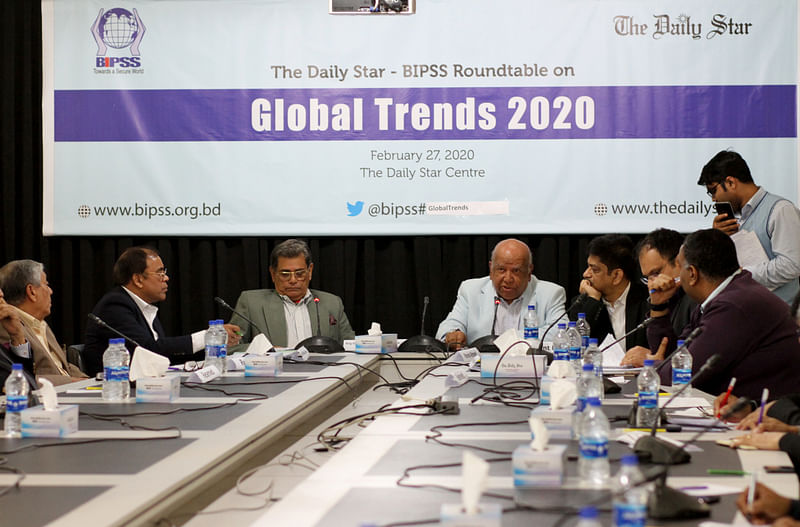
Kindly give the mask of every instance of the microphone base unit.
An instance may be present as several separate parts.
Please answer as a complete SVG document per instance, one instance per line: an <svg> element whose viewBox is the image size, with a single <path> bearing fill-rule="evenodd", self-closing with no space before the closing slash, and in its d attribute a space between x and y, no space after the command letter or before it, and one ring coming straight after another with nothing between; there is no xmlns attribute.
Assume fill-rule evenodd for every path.
<svg viewBox="0 0 800 527"><path fill-rule="evenodd" d="M472 342L470 346L478 349L480 353L500 353L499 348L493 343L498 337L498 335L492 335L494 334L481 337Z"/></svg>
<svg viewBox="0 0 800 527"><path fill-rule="evenodd" d="M633 449L642 462L664 465L685 464L691 460L691 455L682 448L662 440L656 437L648 435L640 438L636 442Z"/></svg>
<svg viewBox="0 0 800 527"><path fill-rule="evenodd" d="M605 394L616 394L622 392L622 387L618 384L610 379L609 377L603 376L602 379L603 385L603 389Z"/></svg>
<svg viewBox="0 0 800 527"><path fill-rule="evenodd" d="M648 498L648 518L653 519L662 520L704 518L710 516L710 507L696 497L691 496L685 493L667 486L660 481L656 483L655 488Z"/></svg>
<svg viewBox="0 0 800 527"><path fill-rule="evenodd" d="M431 336L425 335L417 335L405 340L398 348L398 351L403 352L417 352L421 353L436 352L446 353L447 349L445 344Z"/></svg>
<svg viewBox="0 0 800 527"><path fill-rule="evenodd" d="M299 349L304 346L309 352L314 353L326 354L341 353L345 351L342 345L337 341L330 337L317 335L308 338L298 343L295 347L295 349Z"/></svg>

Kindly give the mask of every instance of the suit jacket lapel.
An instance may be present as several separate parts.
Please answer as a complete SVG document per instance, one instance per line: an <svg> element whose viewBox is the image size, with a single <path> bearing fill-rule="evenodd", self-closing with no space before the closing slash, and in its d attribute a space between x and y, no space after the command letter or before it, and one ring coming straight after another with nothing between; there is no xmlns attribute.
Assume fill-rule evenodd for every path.
<svg viewBox="0 0 800 527"><path fill-rule="evenodd" d="M286 346L287 342L287 331L284 313L283 301L275 290L271 290L266 296L265 300L262 306L261 313L264 324L263 329L268 332L267 337L273 345L280 346Z"/></svg>
<svg viewBox="0 0 800 527"><path fill-rule="evenodd" d="M52 331L48 325L46 333L47 340L50 348L55 356L55 357L60 363L56 365L68 373L68 362L64 350L61 348Z"/></svg>

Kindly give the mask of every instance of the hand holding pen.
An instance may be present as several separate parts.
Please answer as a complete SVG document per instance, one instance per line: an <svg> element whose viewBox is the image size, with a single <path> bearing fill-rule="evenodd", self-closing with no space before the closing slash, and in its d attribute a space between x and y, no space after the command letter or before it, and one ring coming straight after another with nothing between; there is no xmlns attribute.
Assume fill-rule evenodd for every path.
<svg viewBox="0 0 800 527"><path fill-rule="evenodd" d="M728 402L736 382L736 377L732 377L729 383L728 388L719 404L716 414L717 419L721 416L723 408L725 407Z"/></svg>

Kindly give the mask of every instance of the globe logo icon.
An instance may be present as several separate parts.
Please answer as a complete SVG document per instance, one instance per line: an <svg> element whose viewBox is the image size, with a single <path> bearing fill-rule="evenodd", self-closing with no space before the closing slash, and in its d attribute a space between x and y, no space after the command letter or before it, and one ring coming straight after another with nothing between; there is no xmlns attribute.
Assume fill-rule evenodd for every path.
<svg viewBox="0 0 800 527"><path fill-rule="evenodd" d="M90 207L86 205L81 205L80 207L79 205L77 212L79 217L84 219L89 217L91 213Z"/></svg>
<svg viewBox="0 0 800 527"><path fill-rule="evenodd" d="M114 8L107 11L101 18L98 29L104 43L113 48L118 49L122 49L131 45L134 41L138 33L139 29L136 19L131 12L123 8Z"/></svg>
<svg viewBox="0 0 800 527"><path fill-rule="evenodd" d="M598 216L605 216L608 212L608 208L606 204L602 203L597 203L594 207L594 213Z"/></svg>

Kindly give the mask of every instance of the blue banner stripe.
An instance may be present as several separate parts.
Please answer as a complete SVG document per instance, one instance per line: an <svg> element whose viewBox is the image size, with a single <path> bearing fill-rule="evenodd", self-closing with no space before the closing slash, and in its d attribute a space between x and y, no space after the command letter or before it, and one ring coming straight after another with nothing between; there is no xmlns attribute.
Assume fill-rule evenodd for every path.
<svg viewBox="0 0 800 527"><path fill-rule="evenodd" d="M335 140L574 139L715 138L796 137L796 87L792 85L767 85L759 86L648 86L451 88L210 90L56 90L55 95L55 140L101 142Z"/></svg>

